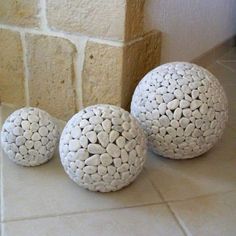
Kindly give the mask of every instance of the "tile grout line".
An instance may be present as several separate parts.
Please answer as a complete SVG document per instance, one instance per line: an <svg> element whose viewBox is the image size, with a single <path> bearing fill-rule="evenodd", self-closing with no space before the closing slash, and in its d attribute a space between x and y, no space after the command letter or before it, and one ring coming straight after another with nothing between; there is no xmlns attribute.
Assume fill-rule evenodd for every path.
<svg viewBox="0 0 236 236"><path fill-rule="evenodd" d="M185 228L180 222L178 218L174 213L171 208L168 202L169 201L166 201L163 195L159 189L155 186L147 173L147 171L145 167L144 169L145 173L146 171L147 177L155 191L159 194L161 199L163 203L164 204L165 204L170 212L170 213L181 230L184 235L186 236L188 235L185 229Z"/></svg>
<svg viewBox="0 0 236 236"><path fill-rule="evenodd" d="M169 203L176 203L183 202L200 198L207 197L212 197L216 195L230 193L235 191L236 189L229 190L229 191L214 193L206 195L203 195L191 198L180 200L174 200L166 201L160 191L153 185L152 181L148 178L148 179L156 192L159 194L162 201L163 202L157 202L142 204L133 205L129 206L119 207L110 208L98 209L85 211L69 212L71 213L56 214L41 216L36 216L28 218L26 217L16 219L2 220L1 219L1 223L5 223L14 222L31 220L48 218L61 217L66 216L70 216L83 214L87 214L103 212L109 212L115 210L120 210L136 208L152 206L165 205L169 208ZM172 211L172 209L168 209L171 211Z"/></svg>
<svg viewBox="0 0 236 236"><path fill-rule="evenodd" d="M151 206L155 206L164 205L163 202L152 203L140 204L125 207L121 207L102 209L91 210L66 213L59 214L55 214L42 216L35 216L28 218L29 217L15 218L17 219L2 220L1 223L7 223L23 221L27 221L40 219L44 219L58 217L67 217L79 215L97 213L109 212L111 211L122 210L135 208L139 208Z"/></svg>
<svg viewBox="0 0 236 236"><path fill-rule="evenodd" d="M227 66L219 60L216 60L216 63L220 65L229 71L233 73L235 73L236 71L232 70L231 68Z"/></svg>
<svg viewBox="0 0 236 236"><path fill-rule="evenodd" d="M21 32L20 35L21 35L21 39L23 52L23 57L24 73L24 84L25 94L26 106L29 106L29 77L29 73L27 61L27 56L28 58L27 52L26 41L25 37L25 33L23 32Z"/></svg>

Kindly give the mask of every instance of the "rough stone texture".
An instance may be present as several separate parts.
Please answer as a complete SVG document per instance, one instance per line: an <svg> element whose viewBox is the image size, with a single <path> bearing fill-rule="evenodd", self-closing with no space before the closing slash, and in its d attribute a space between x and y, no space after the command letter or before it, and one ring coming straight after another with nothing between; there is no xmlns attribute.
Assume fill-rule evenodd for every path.
<svg viewBox="0 0 236 236"><path fill-rule="evenodd" d="M60 38L40 35L27 34L26 36L28 57L27 57L29 72L29 95L30 105L39 107L47 111L52 115L62 119L68 119L75 113L76 107L75 99L74 72L74 57L76 53L76 49L68 40Z"/></svg>
<svg viewBox="0 0 236 236"><path fill-rule="evenodd" d="M22 0L18 1L14 0L0 0L0 22L2 23L21 26L32 27L37 27L39 24L39 13L38 2L40 1L34 0Z"/></svg>
<svg viewBox="0 0 236 236"><path fill-rule="evenodd" d="M144 34L144 8L145 0L127 0L126 3L126 15L125 34L125 39L128 40L136 38Z"/></svg>
<svg viewBox="0 0 236 236"><path fill-rule="evenodd" d="M145 0L105 0L61 0L57 1L53 0L47 0L47 14L50 27L60 30L79 33L91 36L99 37L124 41L136 38L143 34L144 4Z"/></svg>
<svg viewBox="0 0 236 236"><path fill-rule="evenodd" d="M92 36L96 36L106 38L110 38L120 40L124 39L124 35L125 29L124 30L125 20L125 14L126 0L77 0L79 1L71 0L47 0L47 10L48 22L50 27L65 31L76 32Z"/></svg>
<svg viewBox="0 0 236 236"><path fill-rule="evenodd" d="M93 105L99 103L107 103L119 106L121 105L121 91L122 75L123 47L117 47L104 44L94 43L96 42L89 41L86 47L85 58L83 72L83 106Z"/></svg>
<svg viewBox="0 0 236 236"><path fill-rule="evenodd" d="M96 43L91 41L89 41L86 47L85 59L83 73L83 102L84 106L100 103L107 103L120 106L128 110L133 91L140 80L146 73L159 64L160 60L160 33L156 33L152 33L147 35L137 42L131 44L123 47L119 47Z"/></svg>
<svg viewBox="0 0 236 236"><path fill-rule="evenodd" d="M25 104L24 91L24 76L23 63L22 48L21 41L19 33L7 30L0 29L0 86L0 99L1 101L21 106Z"/></svg>
<svg viewBox="0 0 236 236"><path fill-rule="evenodd" d="M132 44L125 47L124 58L123 64L124 68L122 79L122 99L121 103L123 108L129 109L131 98L135 88L144 75L154 68L160 64L161 40L161 36L160 32L153 32L146 35L140 40Z"/></svg>

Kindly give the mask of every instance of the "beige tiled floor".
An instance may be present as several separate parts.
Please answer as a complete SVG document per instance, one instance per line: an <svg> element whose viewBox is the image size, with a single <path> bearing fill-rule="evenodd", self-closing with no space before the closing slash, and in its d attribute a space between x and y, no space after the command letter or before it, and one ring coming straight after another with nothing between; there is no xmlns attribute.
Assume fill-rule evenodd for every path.
<svg viewBox="0 0 236 236"><path fill-rule="evenodd" d="M20 167L11 162L5 157L0 158L1 172L1 228L3 236L29 236L59 235L63 236L84 235L141 235L165 235L169 236L182 235L210 236L221 235L236 235L236 106L236 49L232 49L208 68L218 77L225 89L229 100L230 116L229 122L222 140L212 150L200 157L192 160L176 161L162 158L150 153L144 171L132 185L118 192L105 194L94 193L80 188L67 177L60 164L58 154L48 163L39 167L31 168ZM4 121L6 116L14 109L2 106L0 112L0 118Z"/></svg>

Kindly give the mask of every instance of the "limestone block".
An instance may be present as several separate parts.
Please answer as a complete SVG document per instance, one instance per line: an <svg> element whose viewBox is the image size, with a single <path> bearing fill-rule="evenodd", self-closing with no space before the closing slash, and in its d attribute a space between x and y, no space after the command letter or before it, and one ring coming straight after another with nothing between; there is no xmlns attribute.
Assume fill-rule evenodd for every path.
<svg viewBox="0 0 236 236"><path fill-rule="evenodd" d="M139 82L143 77L147 73L158 65L160 64L161 40L161 36L160 32L152 32L147 34L140 40L130 45L127 45L124 49L124 64L122 80L122 93L121 104L124 109L129 109L131 98L136 87Z"/></svg>
<svg viewBox="0 0 236 236"><path fill-rule="evenodd" d="M20 26L35 27L39 26L39 9L38 5L39 1L35 0L23 0L19 1L13 0L0 0L0 22L6 24L16 25Z"/></svg>
<svg viewBox="0 0 236 236"><path fill-rule="evenodd" d="M119 106L121 105L121 88L123 68L123 48L89 41L86 47L85 58L83 72L83 106L93 105L99 103L107 103Z"/></svg>
<svg viewBox="0 0 236 236"><path fill-rule="evenodd" d="M144 8L145 0L127 0L126 3L126 15L125 34L125 40L130 40L138 37L144 34Z"/></svg>
<svg viewBox="0 0 236 236"><path fill-rule="evenodd" d="M75 113L76 109L75 95L74 76L74 58L76 54L76 50L73 44L67 40L62 38L40 35L26 34L27 53L28 52L27 60L29 71L29 100L31 106L37 106L49 112L54 116L63 119L68 119Z"/></svg>
<svg viewBox="0 0 236 236"><path fill-rule="evenodd" d="M84 106L100 103L107 103L120 106L126 109L128 109L134 89L142 77L149 71L159 64L160 60L160 32L153 32L148 34L136 42L119 47L120 46L113 46L90 41L87 43L85 55L85 59L82 78L83 80L83 102Z"/></svg>
<svg viewBox="0 0 236 236"><path fill-rule="evenodd" d="M0 29L0 86L0 100L4 102L13 104L21 106L25 104L24 89L24 78L23 59L23 55L21 41L19 33L8 30Z"/></svg>
<svg viewBox="0 0 236 236"><path fill-rule="evenodd" d="M75 32L87 35L109 39L124 41L136 38L142 35L143 33L144 4L145 0L77 0L79 1L71 0L47 0L47 15L49 26L54 29L72 32Z"/></svg>

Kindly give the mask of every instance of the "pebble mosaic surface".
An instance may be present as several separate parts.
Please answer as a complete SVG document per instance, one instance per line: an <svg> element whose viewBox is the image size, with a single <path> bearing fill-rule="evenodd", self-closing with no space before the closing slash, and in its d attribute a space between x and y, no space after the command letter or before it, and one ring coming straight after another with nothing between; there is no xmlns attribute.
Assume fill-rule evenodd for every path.
<svg viewBox="0 0 236 236"><path fill-rule="evenodd" d="M10 159L18 164L25 166L34 166L42 164L48 161L52 157L58 142L59 134L57 127L52 120L51 116L43 110L36 108L28 107L30 108L23 108L12 113L6 120L2 128L1 134L1 138L2 146L4 151Z"/></svg>
<svg viewBox="0 0 236 236"><path fill-rule="evenodd" d="M228 112L227 99L224 91L218 80L210 72L203 68L194 64L182 62L176 62L165 64L156 68L145 76L138 85L132 98L131 111L132 115L137 118L147 135L149 144L153 151L168 158L179 159L193 158L202 154L209 150L218 140L221 136L225 127L226 122L228 118Z"/></svg>
<svg viewBox="0 0 236 236"><path fill-rule="evenodd" d="M144 133L139 126L137 121L126 111L118 107L109 105L95 105L87 108L74 115L64 128L60 141L60 151L61 161L67 174L79 185L92 191L106 192L119 190L133 181L142 170L146 157L146 141Z"/></svg>

